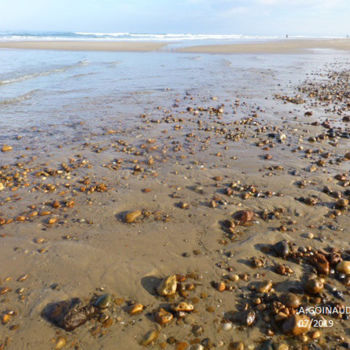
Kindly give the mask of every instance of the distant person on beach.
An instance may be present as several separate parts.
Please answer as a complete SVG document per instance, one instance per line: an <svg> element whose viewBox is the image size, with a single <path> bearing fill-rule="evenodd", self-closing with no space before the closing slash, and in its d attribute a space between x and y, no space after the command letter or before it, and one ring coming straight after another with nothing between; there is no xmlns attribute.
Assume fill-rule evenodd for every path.
<svg viewBox="0 0 350 350"><path fill-rule="evenodd" d="M288 39L288 34L286 34L286 39Z"/></svg>

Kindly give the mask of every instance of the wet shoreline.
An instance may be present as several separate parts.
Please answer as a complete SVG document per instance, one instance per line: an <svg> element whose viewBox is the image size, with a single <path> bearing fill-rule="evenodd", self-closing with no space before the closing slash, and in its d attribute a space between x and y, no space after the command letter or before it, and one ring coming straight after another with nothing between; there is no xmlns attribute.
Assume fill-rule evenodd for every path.
<svg viewBox="0 0 350 350"><path fill-rule="evenodd" d="M163 92L140 100L138 113L132 111L133 99L127 112L89 120L80 119L64 124L57 121L49 127L37 125L23 134L12 132L1 145L1 152L0 235L2 320L0 342L7 349L113 348L117 342L119 349L142 348L140 343L155 348L181 349L222 348L251 349L285 345L284 349L298 349L302 346L334 347L347 342L346 320L333 318L334 327L319 329L293 326L297 305L316 305L326 302L346 304L349 300L344 266L338 264L349 259L346 235L349 224L348 200L348 97L344 88L348 81L347 72L335 71L332 60L329 69L322 68L299 84L279 80L284 68L277 73L251 68L237 85L249 87L241 98L232 93ZM50 304L79 297L83 306L91 305L100 310L73 331L64 331L65 323L42 313ZM165 293L161 286L162 280L175 275L171 280L173 293ZM268 80L270 89L262 89Z"/></svg>

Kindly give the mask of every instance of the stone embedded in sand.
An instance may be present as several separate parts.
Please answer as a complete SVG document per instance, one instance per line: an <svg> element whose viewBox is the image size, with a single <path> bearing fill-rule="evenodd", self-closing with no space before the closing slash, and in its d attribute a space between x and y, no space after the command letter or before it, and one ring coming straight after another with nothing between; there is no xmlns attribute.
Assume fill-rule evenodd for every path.
<svg viewBox="0 0 350 350"><path fill-rule="evenodd" d="M336 267L337 272L347 274L345 275L350 275L350 261L342 261L338 263Z"/></svg>
<svg viewBox="0 0 350 350"><path fill-rule="evenodd" d="M94 306L100 309L105 309L109 307L112 303L113 299L111 295L109 294L104 294L97 298L97 299L94 304Z"/></svg>
<svg viewBox="0 0 350 350"><path fill-rule="evenodd" d="M59 350L65 347L67 343L66 339L63 337L58 337L58 340L57 338L56 343L55 350Z"/></svg>
<svg viewBox="0 0 350 350"><path fill-rule="evenodd" d="M347 152L344 156L344 157L346 160L350 160L350 152Z"/></svg>
<svg viewBox="0 0 350 350"><path fill-rule="evenodd" d="M283 294L282 299L281 297L283 303L288 307L294 308L294 309L298 308L301 304L301 302L300 297L292 293L288 293L284 295Z"/></svg>
<svg viewBox="0 0 350 350"><path fill-rule="evenodd" d="M144 309L144 305L140 304L136 304L132 305L129 309L128 312L130 315L135 315L141 313Z"/></svg>
<svg viewBox="0 0 350 350"><path fill-rule="evenodd" d="M130 212L125 215L125 222L127 223L131 223L135 222L136 219L142 215L142 211L138 210Z"/></svg>
<svg viewBox="0 0 350 350"><path fill-rule="evenodd" d="M160 325L164 325L170 323L173 319L173 314L172 314L164 309L165 308L160 308L155 314L155 318L156 322L160 324Z"/></svg>
<svg viewBox="0 0 350 350"><path fill-rule="evenodd" d="M323 291L324 285L322 281L318 279L314 278L306 281L305 286L305 290L310 294L318 294Z"/></svg>
<svg viewBox="0 0 350 350"><path fill-rule="evenodd" d="M245 348L244 343L242 342L233 342L235 343L230 343L228 347L228 350L244 350Z"/></svg>
<svg viewBox="0 0 350 350"><path fill-rule="evenodd" d="M260 283L257 287L257 291L260 293L266 293L270 292L273 286L273 284L271 280L267 280L269 281L264 281Z"/></svg>
<svg viewBox="0 0 350 350"><path fill-rule="evenodd" d="M152 330L148 332L147 332L143 338L141 342L141 345L146 346L150 345L152 343L157 339L159 335L159 331L157 330Z"/></svg>
<svg viewBox="0 0 350 350"><path fill-rule="evenodd" d="M344 199L342 198L338 200L335 205L337 209L344 209L348 207L349 205L349 201L348 199Z"/></svg>
<svg viewBox="0 0 350 350"><path fill-rule="evenodd" d="M1 149L2 152L7 152L12 151L13 147L9 145L5 144L4 144Z"/></svg>
<svg viewBox="0 0 350 350"><path fill-rule="evenodd" d="M255 311L251 311L247 310L242 313L239 314L239 318L242 325L249 326L247 327L252 326L256 319L256 315Z"/></svg>
<svg viewBox="0 0 350 350"><path fill-rule="evenodd" d="M217 285L217 290L220 292L222 292L226 290L226 285L225 283L221 281L221 283L220 281Z"/></svg>
<svg viewBox="0 0 350 350"><path fill-rule="evenodd" d="M239 211L234 214L234 218L242 225L243 225L253 220L255 214L253 211L249 210L241 210L243 211Z"/></svg>
<svg viewBox="0 0 350 350"><path fill-rule="evenodd" d="M290 252L288 243L286 240L282 240L273 245L273 248L277 255L277 256L285 258L289 255Z"/></svg>
<svg viewBox="0 0 350 350"><path fill-rule="evenodd" d="M204 350L204 346L200 344L195 344L191 346L190 350Z"/></svg>
<svg viewBox="0 0 350 350"><path fill-rule="evenodd" d="M296 336L306 333L311 330L311 322L308 316L304 315L297 315L297 314L290 317L286 320L284 322L282 326L282 332L286 334L290 334Z"/></svg>
<svg viewBox="0 0 350 350"><path fill-rule="evenodd" d="M177 312L192 312L194 310L194 306L192 304L185 302L181 302L173 306L173 310Z"/></svg>
<svg viewBox="0 0 350 350"><path fill-rule="evenodd" d="M170 296L175 294L176 293L177 285L177 280L176 275L172 275L168 277L163 279L161 283L157 289L158 294L162 296Z"/></svg>
<svg viewBox="0 0 350 350"><path fill-rule="evenodd" d="M324 255L320 253L317 253L312 256L309 259L310 264L314 266L319 274L322 274L327 275L330 273L330 269L329 262L325 256L326 255Z"/></svg>
<svg viewBox="0 0 350 350"><path fill-rule="evenodd" d="M85 323L90 319L96 314L96 309L91 305L83 306L81 300L77 298L72 299L67 301L63 301L53 304L48 305L43 312L44 316L51 322L55 324L55 325L68 331L72 331Z"/></svg>

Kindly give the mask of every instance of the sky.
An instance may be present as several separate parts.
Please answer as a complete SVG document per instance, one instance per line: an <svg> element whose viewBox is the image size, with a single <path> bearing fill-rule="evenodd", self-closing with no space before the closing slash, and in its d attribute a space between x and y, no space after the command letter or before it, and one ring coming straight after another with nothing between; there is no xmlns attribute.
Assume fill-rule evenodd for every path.
<svg viewBox="0 0 350 350"><path fill-rule="evenodd" d="M350 34L350 0L123 0L0 0L0 31L51 31L112 32L151 33L236 34L257 35L281 35L285 34L294 35L345 35Z"/></svg>

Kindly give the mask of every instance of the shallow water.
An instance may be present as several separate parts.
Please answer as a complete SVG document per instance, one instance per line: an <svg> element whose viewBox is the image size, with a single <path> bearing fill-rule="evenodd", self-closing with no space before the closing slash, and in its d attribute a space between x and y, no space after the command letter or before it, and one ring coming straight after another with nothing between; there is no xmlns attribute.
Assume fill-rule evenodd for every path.
<svg viewBox="0 0 350 350"><path fill-rule="evenodd" d="M11 128L58 121L77 118L85 120L107 114L111 114L122 111L124 105L154 102L159 98L163 100L188 91L198 94L225 94L228 99L251 92L255 87L250 86L250 75L255 75L262 86L272 77L285 81L296 82L304 77L302 73L309 71L329 61L331 56L341 64L347 61L347 55L328 53L313 55L210 55L179 54L166 52L136 53L94 52L73 52L10 50L0 51L0 109L1 115L0 124L2 128L11 125Z"/></svg>

